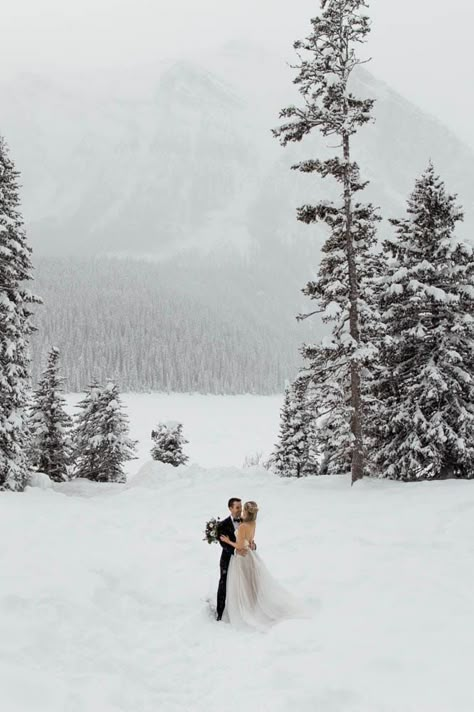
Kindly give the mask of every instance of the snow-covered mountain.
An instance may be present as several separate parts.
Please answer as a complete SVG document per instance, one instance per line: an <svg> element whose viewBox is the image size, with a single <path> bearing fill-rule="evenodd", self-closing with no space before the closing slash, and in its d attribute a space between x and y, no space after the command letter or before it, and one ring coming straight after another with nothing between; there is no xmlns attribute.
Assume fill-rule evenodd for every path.
<svg viewBox="0 0 474 712"><path fill-rule="evenodd" d="M273 391L293 376L299 359L297 347L320 324L295 324L294 315L308 307L299 289L315 274L325 229L298 224L294 216L297 205L337 194L337 185L290 170L298 159L332 153L317 135L284 150L272 136L280 108L299 99L291 80L294 73L282 59L258 47L233 43L193 60L166 61L139 71L47 78L29 74L1 86L0 131L7 139L23 180L23 207L36 258L39 293L47 296L46 307L39 311L34 355L36 375L51 344L60 345L69 364L82 364L82 371L67 373L77 388L92 364L100 364L100 373L116 375L126 388L215 388L221 391L228 379L202 371L216 360L204 347L194 371L171 378L159 374L178 373L174 364L162 363L156 343L163 329L174 330L169 343L180 343L180 329L196 313L187 336L213 348L210 334L227 333L235 356L232 372L244 374L249 352L254 355L248 378L232 378L232 390ZM375 122L358 133L355 151L364 177L372 181L365 196L379 206L385 218L399 216L404 213L406 197L431 157L450 190L457 192L467 214L462 230L469 240L474 233L474 156L470 149L442 124L413 105L363 69L355 79L355 93L376 98ZM59 258L94 258L100 255L141 258L158 264L155 276L148 270L140 286L140 299L151 307L152 330L135 319L136 300L120 299L121 313L113 305L119 284L125 295L136 278L136 262L109 277L113 266L75 265L85 279L74 279L74 265ZM88 326L92 310L111 343L101 351L102 337L93 336ZM133 324L122 337L129 341L117 350L117 330L122 322ZM144 353L149 355L140 377L131 375ZM175 303L165 323L158 303ZM100 274L100 284L91 289L89 275ZM141 378L147 369L156 375L150 380ZM64 293L65 274L73 288ZM390 230L386 219L379 230ZM193 335L206 331L206 339Z"/></svg>
<svg viewBox="0 0 474 712"><path fill-rule="evenodd" d="M169 62L125 78L108 76L106 83L60 79L51 82L29 74L1 88L0 130L7 137L24 181L24 208L33 244L38 253L133 253L168 258L192 247L204 252L230 248L244 254L253 245L277 250L280 243L308 241L316 231L298 225L294 219L296 205L321 193L321 187L315 178L297 175L289 169L296 157L320 150L320 139L309 140L302 146L282 149L271 135L270 128L278 124L278 110L296 96L285 61L257 48L233 44L200 58L199 62L181 61ZM356 91L376 98L376 123L360 132L357 150L364 176L372 181L369 193L388 217L399 213L415 179L431 158L447 182L448 188L458 192L465 207L469 231L474 221L474 208L471 187L474 181L473 152L441 124L364 71L359 74Z"/></svg>

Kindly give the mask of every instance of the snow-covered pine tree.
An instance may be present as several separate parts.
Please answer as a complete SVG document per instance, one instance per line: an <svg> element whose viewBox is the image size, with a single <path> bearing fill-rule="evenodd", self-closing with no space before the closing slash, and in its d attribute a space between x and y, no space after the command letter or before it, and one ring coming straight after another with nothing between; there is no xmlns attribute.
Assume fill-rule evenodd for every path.
<svg viewBox="0 0 474 712"><path fill-rule="evenodd" d="M62 393L64 380L59 374L59 361L60 353L57 348L52 348L49 354L46 368L39 382L30 412L29 426L30 432L30 449L32 464L34 468L46 474L53 480L60 482L68 479L69 468L72 462L72 444L71 437L72 419L64 409L65 401Z"/></svg>
<svg viewBox="0 0 474 712"><path fill-rule="evenodd" d="M318 440L322 455L320 467L320 475L336 475L349 474L351 470L351 463L345 443L345 438L341 439L340 435L350 428L345 417L341 423L331 415L331 417L327 417L319 424L318 431Z"/></svg>
<svg viewBox="0 0 474 712"><path fill-rule="evenodd" d="M176 467L180 465L186 464L189 458L184 453L183 448L188 442L184 437L182 432L183 424L172 422L158 424L151 434L153 445L151 453L153 459Z"/></svg>
<svg viewBox="0 0 474 712"><path fill-rule="evenodd" d="M308 382L308 390L311 394L310 402L313 406L309 405L310 412L318 415L318 421L316 427L316 436L321 456L319 475L334 475L347 474L351 472L351 452L352 436L349 419L347 413L350 402L350 383L348 378L341 378L336 370L332 380L324 369L326 358L324 346L304 346L302 352L308 363L305 371Z"/></svg>
<svg viewBox="0 0 474 712"><path fill-rule="evenodd" d="M28 432L26 413L29 395L29 338L34 329L31 320L31 305L41 301L23 286L25 282L32 279L31 249L27 242L20 210L18 174L11 159L4 139L0 136L0 490L23 490L28 480Z"/></svg>
<svg viewBox="0 0 474 712"><path fill-rule="evenodd" d="M332 176L341 186L341 202L321 201L314 205L305 205L298 209L298 220L308 224L323 222L330 229L330 235L323 248L323 256L317 280L309 283L304 291L312 299L317 299L321 308L314 313L322 313L322 320L333 324L332 336L322 344L317 358L320 384L328 383L329 391L335 382L344 393L347 388L351 398L348 404L338 404L338 408L345 408L345 417L350 424L351 437L348 443L352 482L361 478L366 471L363 441L363 395L362 370L377 354L372 339L378 318L370 283L374 268L373 246L375 242L376 224L380 218L371 204L362 204L354 200L354 194L364 189L367 183L361 180L358 164L351 159L351 138L359 128L371 120L372 99L357 99L348 88L352 72L362 61L356 56L355 47L364 42L370 29L369 20L363 9L369 5L363 0L322 0L322 16L312 19L312 33L304 40L293 44L299 56L298 74L294 80L303 98L303 107L290 106L279 114L288 121L273 132L283 145L300 141L316 128L324 137L335 136L340 142L341 153L327 160L306 160L292 167L304 173L316 173L323 177ZM364 329L364 324L371 324L370 329Z"/></svg>
<svg viewBox="0 0 474 712"><path fill-rule="evenodd" d="M94 379L87 389L84 398L76 405L80 409L75 418L75 426L73 434L75 470L74 475L78 477L82 477L97 481L101 479L102 454L99 446L100 444L95 438L98 433L100 398L102 387Z"/></svg>
<svg viewBox="0 0 474 712"><path fill-rule="evenodd" d="M269 465L272 470L283 477L302 477L319 474L318 451L316 432L316 422L314 404L307 401L307 381L303 376L286 387L284 401L281 411L280 429L279 440L270 458Z"/></svg>
<svg viewBox="0 0 474 712"><path fill-rule="evenodd" d="M76 476L99 482L107 482L122 483L127 480L122 465L135 457L136 442L129 438L129 422L121 403L118 386L110 380L104 388L94 381L87 391L85 398L77 405L81 410L76 419L75 440Z"/></svg>
<svg viewBox="0 0 474 712"><path fill-rule="evenodd" d="M375 459L380 475L403 480L435 479L453 477L474 478L474 255L472 246L454 237L455 224L464 218L455 195L450 195L430 164L424 174L416 181L415 188L408 201L408 218L390 220L396 229L393 237L385 242L385 248L392 256L387 277L384 281L381 302L387 329L386 342L383 350L381 372L374 391L378 401Z"/></svg>
<svg viewBox="0 0 474 712"><path fill-rule="evenodd" d="M294 476L299 477L301 468L300 453L298 447L299 443L294 441L294 431L292 428L293 415L294 407L292 387L288 385L285 390L284 402L280 412L280 426L279 439L269 460L269 465L271 469L281 476Z"/></svg>

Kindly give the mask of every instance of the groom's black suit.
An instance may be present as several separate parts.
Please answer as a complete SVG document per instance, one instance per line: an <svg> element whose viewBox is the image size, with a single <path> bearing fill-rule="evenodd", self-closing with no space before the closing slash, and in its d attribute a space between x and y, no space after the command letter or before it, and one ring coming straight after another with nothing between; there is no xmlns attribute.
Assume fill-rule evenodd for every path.
<svg viewBox="0 0 474 712"><path fill-rule="evenodd" d="M234 555L235 549L226 543L220 540L220 535L227 535L231 541L236 542L236 538L234 525L232 517L230 516L218 524L218 535L222 550L220 562L220 576L217 597L217 619L220 620L224 611L226 599L226 589L228 568L232 556Z"/></svg>

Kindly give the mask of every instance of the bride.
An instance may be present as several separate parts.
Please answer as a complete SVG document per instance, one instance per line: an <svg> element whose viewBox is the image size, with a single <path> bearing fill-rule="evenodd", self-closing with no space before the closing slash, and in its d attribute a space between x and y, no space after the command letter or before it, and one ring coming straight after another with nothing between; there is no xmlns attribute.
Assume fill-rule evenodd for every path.
<svg viewBox="0 0 474 712"><path fill-rule="evenodd" d="M238 550L247 550L244 556L236 555L231 557L228 573L226 602L223 618L237 627L265 629L278 622L285 619L306 617L303 610L286 590L272 577L262 560L253 548L255 536L258 505L253 501L249 501L244 504L242 522L236 532L236 543L224 534L220 537L222 541Z"/></svg>

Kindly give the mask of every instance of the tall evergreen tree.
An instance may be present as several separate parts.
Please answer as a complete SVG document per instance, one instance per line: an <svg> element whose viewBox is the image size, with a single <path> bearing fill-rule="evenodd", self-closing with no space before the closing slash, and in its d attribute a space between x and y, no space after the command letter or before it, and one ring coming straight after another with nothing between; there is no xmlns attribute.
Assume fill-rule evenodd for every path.
<svg viewBox="0 0 474 712"><path fill-rule="evenodd" d="M33 330L31 304L40 302L23 284L32 278L31 249L27 242L20 210L18 174L10 157L4 139L0 136L0 490L23 491L28 479L28 431L26 417L29 388L29 338Z"/></svg>
<svg viewBox="0 0 474 712"><path fill-rule="evenodd" d="M341 185L341 199L339 203L323 200L314 205L305 205L298 209L298 220L308 224L323 222L330 229L330 235L324 246L317 280L309 283L304 291L310 298L318 300L323 321L333 323L332 336L317 347L318 381L332 391L335 382L341 391L349 391L349 404L338 403L338 409L344 408L351 435L347 445L351 466L352 483L361 478L366 471L363 438L363 395L362 370L376 355L373 339L378 317L371 286L377 259L373 253L378 215L372 205L356 202L353 196L367 185L361 178L358 164L351 158L351 139L360 127L370 121L373 99L357 99L348 88L353 70L363 62L356 55L355 47L365 41L370 29L368 16L363 13L368 4L363 0L322 0L322 15L311 20L312 32L307 38L294 44L299 56L298 74L294 80L303 98L303 107L289 106L279 115L289 121L273 132L284 145L301 140L317 128L324 137L335 136L340 140L341 154L326 160L306 160L292 167L304 173L316 173L323 177L331 176Z"/></svg>
<svg viewBox="0 0 474 712"><path fill-rule="evenodd" d="M71 435L72 419L64 409L65 401L62 393L64 380L59 373L59 358L60 354L58 348L52 348L49 355L47 366L38 385L30 413L30 434L31 440L30 447L32 463L34 467L56 481L63 481L68 479L69 466L71 465L72 447Z"/></svg>
<svg viewBox="0 0 474 712"><path fill-rule="evenodd" d="M127 480L122 465L135 457L136 442L129 438L129 423L120 399L118 387L115 383L110 382L104 387L93 381L86 394L85 398L77 405L81 409L76 419L75 440L75 452L77 467L76 476L99 482L109 482L122 483Z"/></svg>
<svg viewBox="0 0 474 712"><path fill-rule="evenodd" d="M388 275L384 281L381 302L387 329L380 374L375 386L379 416L376 420L375 460L381 474L396 479L411 480L455 477L474 478L474 255L472 246L455 238L455 225L464 217L454 195L450 195L430 164L424 174L416 181L415 188L408 201L407 218L390 220L396 229L394 237L385 241L385 248L391 255Z"/></svg>
<svg viewBox="0 0 474 712"><path fill-rule="evenodd" d="M319 474L318 451L316 433L316 424L314 404L307 401L307 381L303 377L286 387L284 403L281 412L280 431L279 440L270 459L269 466L282 477L301 477Z"/></svg>

